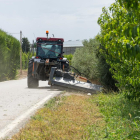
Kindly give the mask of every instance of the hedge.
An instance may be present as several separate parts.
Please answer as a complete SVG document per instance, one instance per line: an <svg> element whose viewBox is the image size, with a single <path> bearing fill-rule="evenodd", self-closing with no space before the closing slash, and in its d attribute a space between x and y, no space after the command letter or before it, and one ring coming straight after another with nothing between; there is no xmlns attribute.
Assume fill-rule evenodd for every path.
<svg viewBox="0 0 140 140"><path fill-rule="evenodd" d="M14 79L16 75L19 61L20 54L19 56L20 48L20 43L17 39L12 36L7 34L7 33L0 29L0 81L2 81L10 79Z"/></svg>

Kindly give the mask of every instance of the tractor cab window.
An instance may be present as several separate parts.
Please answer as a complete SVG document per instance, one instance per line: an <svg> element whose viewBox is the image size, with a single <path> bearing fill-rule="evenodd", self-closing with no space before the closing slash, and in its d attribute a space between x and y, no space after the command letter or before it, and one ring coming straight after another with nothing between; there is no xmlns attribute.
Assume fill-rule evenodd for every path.
<svg viewBox="0 0 140 140"><path fill-rule="evenodd" d="M62 45L62 44L55 42L48 42L46 43L39 43L37 50L37 55L43 58L57 58L60 53L61 55Z"/></svg>

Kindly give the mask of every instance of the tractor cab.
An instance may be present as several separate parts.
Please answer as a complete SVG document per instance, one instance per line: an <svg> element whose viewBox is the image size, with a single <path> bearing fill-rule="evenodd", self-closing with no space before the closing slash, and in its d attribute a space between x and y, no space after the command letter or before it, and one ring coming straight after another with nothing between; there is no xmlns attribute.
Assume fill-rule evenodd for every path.
<svg viewBox="0 0 140 140"><path fill-rule="evenodd" d="M64 39L60 38L47 38L39 37L36 39L37 45L36 58L47 59L55 59L62 58L63 52L63 45Z"/></svg>
<svg viewBox="0 0 140 140"><path fill-rule="evenodd" d="M67 88L72 88L80 90L90 91L90 92L98 90L99 92L101 86L95 85L90 82L90 81L83 77L79 76L77 76L82 74L72 66L69 66L69 60L68 62L67 58L63 58L63 45L64 39L60 38L48 38L48 34L50 32L46 31L47 37L47 38L39 37L36 40L37 44L37 48L36 57L33 56L29 61L28 67L28 71L27 84L29 88L35 88L39 86L39 80L45 81L48 80L48 85L54 85L63 86ZM78 75L70 71L71 67L72 68L76 71L77 71ZM85 82L77 81L76 78L83 80L87 81Z"/></svg>

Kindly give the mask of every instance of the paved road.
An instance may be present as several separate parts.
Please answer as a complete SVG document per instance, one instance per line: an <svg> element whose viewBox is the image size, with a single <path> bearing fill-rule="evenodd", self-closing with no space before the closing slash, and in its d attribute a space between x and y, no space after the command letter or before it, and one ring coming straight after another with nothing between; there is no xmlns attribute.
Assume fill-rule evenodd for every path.
<svg viewBox="0 0 140 140"><path fill-rule="evenodd" d="M27 79L23 79L21 80L15 80L3 82L0 82L0 139L6 136L6 135L9 136L17 131L24 123L33 113L36 110L43 104L48 100L53 97L59 94L61 91L55 88L50 88L52 87L48 86L46 81L40 81L39 84L39 88L33 89L28 89L26 83Z"/></svg>

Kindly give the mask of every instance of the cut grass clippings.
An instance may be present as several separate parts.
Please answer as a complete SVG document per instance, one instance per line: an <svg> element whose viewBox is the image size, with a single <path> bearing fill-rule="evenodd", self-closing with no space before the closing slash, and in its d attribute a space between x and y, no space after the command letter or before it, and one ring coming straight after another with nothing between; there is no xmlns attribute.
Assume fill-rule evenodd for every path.
<svg viewBox="0 0 140 140"><path fill-rule="evenodd" d="M45 140L43 139L49 140L60 139L71 140L76 139L74 140L81 139L89 139L96 138L98 135L98 139L99 138L104 136L99 132L103 132L100 129L104 128L104 122L98 108L94 102L93 104L90 100L91 96L83 95L82 96L76 95L71 95L69 96L59 96L52 99L45 105L45 107L39 110L38 111L35 116L33 116L28 124L17 134L12 137L13 140L15 139L19 139L26 140L26 139L33 140Z"/></svg>

